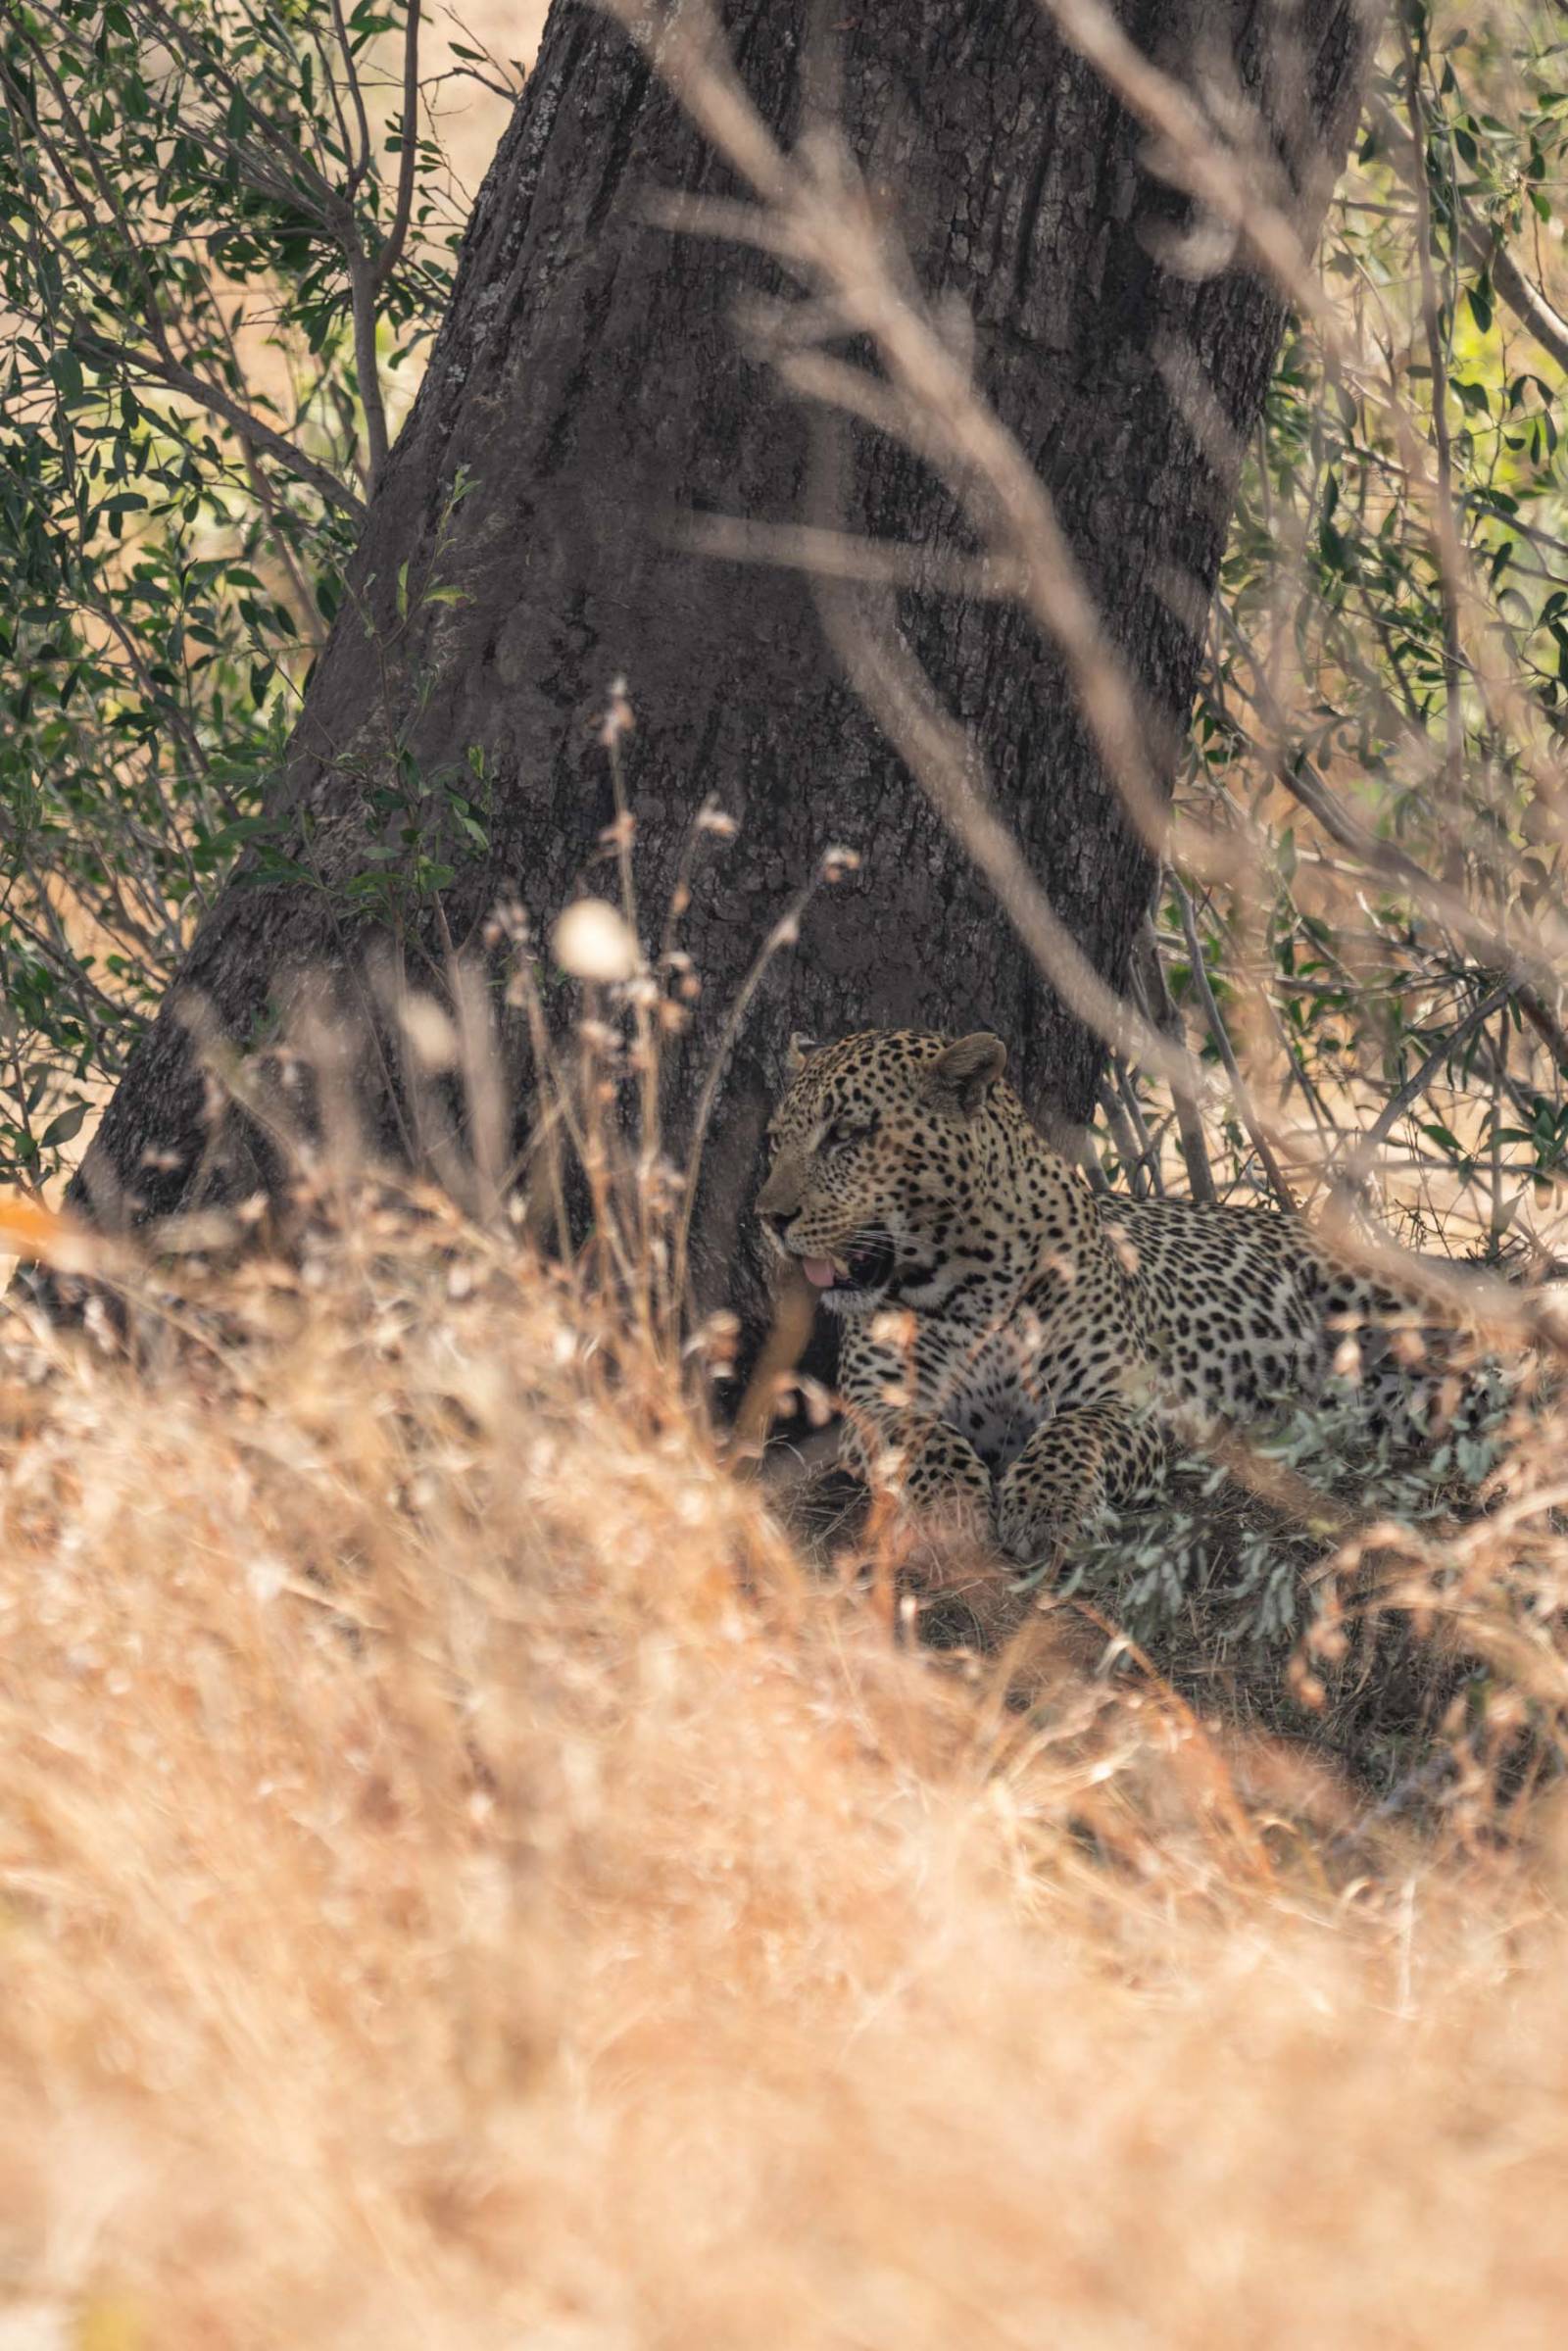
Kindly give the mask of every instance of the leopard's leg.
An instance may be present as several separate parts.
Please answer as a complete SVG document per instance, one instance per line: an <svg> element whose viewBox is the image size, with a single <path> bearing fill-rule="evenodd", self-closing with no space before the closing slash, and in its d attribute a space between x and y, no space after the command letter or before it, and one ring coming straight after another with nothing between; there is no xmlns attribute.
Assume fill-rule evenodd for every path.
<svg viewBox="0 0 1568 2351"><path fill-rule="evenodd" d="M1129 1505L1152 1496L1159 1485L1165 1461L1165 1438L1147 1412L1117 1394L1060 1413L1041 1426L997 1483L996 1518L999 1543L1011 1557L1028 1566L1056 1565L1070 1543L1103 1505Z"/></svg>
<svg viewBox="0 0 1568 2351"><path fill-rule="evenodd" d="M840 1454L878 1492L892 1494L905 1507L919 1513L946 1512L988 1527L993 1506L992 1473L960 1431L936 1418L902 1406L848 1404Z"/></svg>

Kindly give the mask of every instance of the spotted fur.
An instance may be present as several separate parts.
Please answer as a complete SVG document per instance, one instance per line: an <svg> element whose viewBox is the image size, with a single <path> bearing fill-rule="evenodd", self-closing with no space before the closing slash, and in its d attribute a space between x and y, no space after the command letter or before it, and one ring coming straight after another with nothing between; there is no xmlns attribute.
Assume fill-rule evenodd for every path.
<svg viewBox="0 0 1568 2351"><path fill-rule="evenodd" d="M1258 1419L1282 1404L1317 1396L1348 1345L1399 1389L1413 1386L1396 1359L1422 1314L1415 1298L1368 1278L1322 1248L1302 1226L1270 1210L1102 1197L1039 1136L1002 1073L1005 1051L996 1038L869 1031L795 1056L793 1080L770 1128L775 1153L757 1210L778 1250L801 1263L845 1326L840 1374L847 1455L870 1478L919 1506L953 1502L989 1521L1004 1548L1022 1561L1052 1560L1102 1508L1134 1505L1154 1495L1175 1432Z"/></svg>

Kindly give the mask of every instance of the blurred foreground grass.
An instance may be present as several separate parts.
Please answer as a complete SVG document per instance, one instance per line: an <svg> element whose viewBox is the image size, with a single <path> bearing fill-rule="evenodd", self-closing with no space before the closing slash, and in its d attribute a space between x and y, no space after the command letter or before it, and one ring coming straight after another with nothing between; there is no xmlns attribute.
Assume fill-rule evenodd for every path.
<svg viewBox="0 0 1568 2351"><path fill-rule="evenodd" d="M733 1481L663 1369L524 1256L441 1210L378 1200L295 1261L122 1273L129 1343L48 1332L15 1300L0 1332L0 2336L8 2351L236 2351L247 2345L796 2346L1558 2344L1568 2284L1568 1819L1548 1789L1497 1837L1458 1802L1423 1837L1386 1825L1303 1748L1197 1720L1156 1676L1044 1619L1024 1671L912 1650L869 1600L801 1560L755 1487ZM1471 1597L1512 1571L1495 1545Z"/></svg>

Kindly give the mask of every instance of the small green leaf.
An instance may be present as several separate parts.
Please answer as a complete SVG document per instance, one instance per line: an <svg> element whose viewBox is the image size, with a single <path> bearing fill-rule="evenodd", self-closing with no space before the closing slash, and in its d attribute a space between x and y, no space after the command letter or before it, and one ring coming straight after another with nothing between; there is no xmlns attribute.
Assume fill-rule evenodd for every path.
<svg viewBox="0 0 1568 2351"><path fill-rule="evenodd" d="M55 1149L74 1139L88 1114L90 1104L84 1101L78 1101L58 1114L43 1131L40 1141L42 1149Z"/></svg>

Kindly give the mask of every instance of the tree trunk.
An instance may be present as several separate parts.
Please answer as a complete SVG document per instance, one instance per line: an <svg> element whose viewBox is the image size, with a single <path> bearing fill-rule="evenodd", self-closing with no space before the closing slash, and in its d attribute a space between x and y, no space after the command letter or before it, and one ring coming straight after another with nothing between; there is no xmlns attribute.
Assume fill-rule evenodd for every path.
<svg viewBox="0 0 1568 2351"><path fill-rule="evenodd" d="M541 928L584 885L607 889L600 839L614 804L594 722L618 672L637 711L626 753L638 886L650 924L661 919L693 812L711 794L741 829L699 858L682 935L705 985L685 1053L685 1104L759 944L830 841L860 851L859 873L813 903L796 952L773 962L742 1026L721 1092L703 1218L709 1263L728 1263L784 1035L891 1023L1002 1032L1026 1098L1079 1120L1090 1111L1102 1050L1042 983L980 882L850 691L825 646L808 580L681 552L671 523L682 508L798 523L810 472L810 424L737 339L736 303L786 283L765 256L659 224L656 195L741 192L620 28L577 0L556 0L536 68L483 187L427 376L374 499L344 610L315 674L273 804L284 853L318 877L259 886L245 870L202 927L180 984L230 1039L253 1038L286 973L320 965L343 981L365 945L351 891L376 839L481 752L494 796L487 850L470 849L443 889L408 894L408 938L436 967L512 892ZM1146 137L1032 0L857 0L837 27L845 129L877 199L895 215L923 288L958 296L973 319L976 378L1040 472L1145 703L1168 779L1199 670L1200 617L1218 572L1241 448L1257 417L1284 321L1279 296L1242 267L1197 279L1162 265L1184 206L1145 165ZM1151 893L1152 869L1084 738L1056 656L1016 609L942 592L900 595L904 633L972 739L1032 871L1100 972L1118 983ZM1350 134L1373 11L1354 0L1123 0L1130 35L1175 73L1218 49L1265 113L1310 236ZM188 1025L171 1002L135 1053L83 1171L88 1199L155 1215L251 1176L207 1139ZM854 444L849 522L940 552L969 547L952 500L909 454L861 432ZM785 143L799 119L808 0L726 0L722 14L743 82ZM1308 106L1283 69L1284 46L1307 65Z"/></svg>

